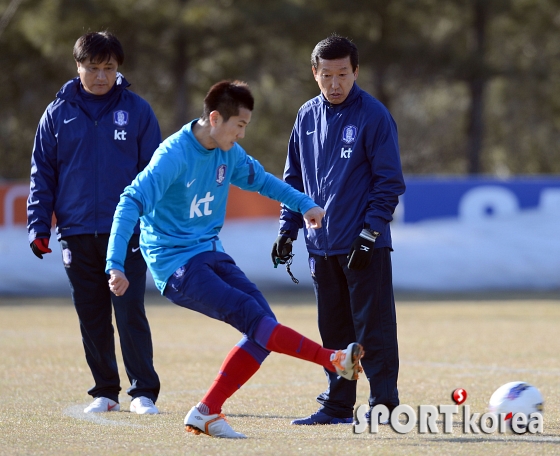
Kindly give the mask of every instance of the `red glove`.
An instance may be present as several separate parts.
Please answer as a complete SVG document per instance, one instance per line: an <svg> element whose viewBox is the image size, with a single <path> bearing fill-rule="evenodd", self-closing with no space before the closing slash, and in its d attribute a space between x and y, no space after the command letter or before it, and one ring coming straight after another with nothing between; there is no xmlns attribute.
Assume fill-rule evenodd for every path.
<svg viewBox="0 0 560 456"><path fill-rule="evenodd" d="M36 238L30 245L31 248L33 252L37 257L41 259L43 258L43 254L51 253L53 251L48 247L49 243L49 239L47 238Z"/></svg>

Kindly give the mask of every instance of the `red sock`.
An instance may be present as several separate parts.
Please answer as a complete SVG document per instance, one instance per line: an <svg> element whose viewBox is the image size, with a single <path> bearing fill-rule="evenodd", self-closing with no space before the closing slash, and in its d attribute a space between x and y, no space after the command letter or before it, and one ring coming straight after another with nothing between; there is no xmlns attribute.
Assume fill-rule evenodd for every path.
<svg viewBox="0 0 560 456"><path fill-rule="evenodd" d="M288 327L278 324L272 332L267 344L266 348L271 351L285 354L321 365L334 373L335 369L330 360L330 357L334 350L326 349L309 339Z"/></svg>
<svg viewBox="0 0 560 456"><path fill-rule="evenodd" d="M224 361L218 374L209 390L201 401L209 410L208 414L214 414L221 413L222 406L226 400L236 392L245 383L252 377L260 367L258 361L245 350L236 345L229 353Z"/></svg>

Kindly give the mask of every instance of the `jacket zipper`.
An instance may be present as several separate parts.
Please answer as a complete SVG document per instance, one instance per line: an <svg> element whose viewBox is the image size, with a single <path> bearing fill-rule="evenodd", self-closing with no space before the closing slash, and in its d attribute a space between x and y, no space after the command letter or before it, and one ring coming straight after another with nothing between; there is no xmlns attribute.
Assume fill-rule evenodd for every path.
<svg viewBox="0 0 560 456"><path fill-rule="evenodd" d="M94 151L95 155L94 178L94 211L95 233L95 238L99 237L98 236L98 200L98 184L97 182L99 154L97 153L98 141L98 121L96 120L94 121L95 133L95 144Z"/></svg>
<svg viewBox="0 0 560 456"><path fill-rule="evenodd" d="M326 126L328 130L333 120L335 120L336 114L336 110L334 105L328 102L327 108L325 112L326 122ZM323 147L322 162L323 168L324 170L328 168L330 154L332 153L332 150L325 150ZM327 226L325 225L323 229L324 233L325 250L324 259L327 260L329 247L328 238ZM320 187L319 191L321 196L321 201L324 205L325 200L324 195L324 184L323 179L319 183ZM330 108L334 112L328 113Z"/></svg>

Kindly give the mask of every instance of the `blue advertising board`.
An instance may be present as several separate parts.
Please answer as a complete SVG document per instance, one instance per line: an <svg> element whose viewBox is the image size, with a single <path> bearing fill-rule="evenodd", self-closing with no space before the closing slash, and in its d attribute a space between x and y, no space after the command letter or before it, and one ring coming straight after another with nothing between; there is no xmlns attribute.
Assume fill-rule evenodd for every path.
<svg viewBox="0 0 560 456"><path fill-rule="evenodd" d="M406 191L401 200L401 220L405 223L413 223L425 220L444 218L477 219L510 214L529 209L540 209L553 208L560 211L560 176L520 176L504 179L485 177L447 177L431 176L423 177L409 176L405 178L407 186Z"/></svg>

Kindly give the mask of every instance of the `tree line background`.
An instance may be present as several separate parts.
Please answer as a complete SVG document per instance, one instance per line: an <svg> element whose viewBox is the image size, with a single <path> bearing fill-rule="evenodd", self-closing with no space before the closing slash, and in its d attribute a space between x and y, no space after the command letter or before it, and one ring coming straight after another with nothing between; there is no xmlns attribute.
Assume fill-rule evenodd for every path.
<svg viewBox="0 0 560 456"><path fill-rule="evenodd" d="M359 85L387 105L397 122L404 172L410 174L486 174L504 176L515 174L560 173L560 0L93 0L0 0L0 179L28 178L34 134L40 117L63 83L77 74L71 51L77 38L87 31L109 30L118 36L125 50L125 63L119 69L132 84L131 89L149 101L159 120L164 138L201 113L202 101L209 86L222 79L247 80L257 100L252 122L241 145L273 174L282 175L289 136L299 106L320 92L310 70L310 53L317 42L334 32L353 39L360 52Z"/></svg>

